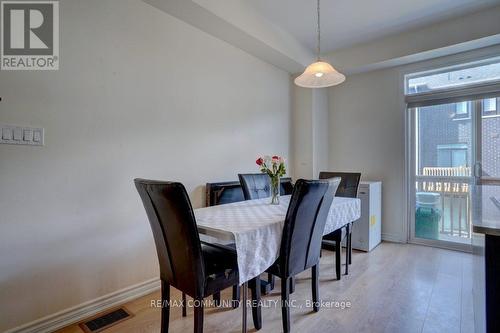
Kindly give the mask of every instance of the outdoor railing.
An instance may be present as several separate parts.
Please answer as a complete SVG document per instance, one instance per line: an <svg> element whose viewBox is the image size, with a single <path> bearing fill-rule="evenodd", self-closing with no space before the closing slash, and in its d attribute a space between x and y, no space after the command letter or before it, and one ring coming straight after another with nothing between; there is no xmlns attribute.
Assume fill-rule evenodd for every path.
<svg viewBox="0 0 500 333"><path fill-rule="evenodd" d="M443 168L437 167L424 167L422 175L416 177L416 186L417 192L430 192L440 194L441 216L439 228L440 233L446 235L454 237L462 237L471 238L471 214L470 185L472 180L470 167Z"/></svg>
<svg viewBox="0 0 500 333"><path fill-rule="evenodd" d="M470 177L471 175L471 168L469 167L424 167L423 170L423 175L426 176L461 176Z"/></svg>

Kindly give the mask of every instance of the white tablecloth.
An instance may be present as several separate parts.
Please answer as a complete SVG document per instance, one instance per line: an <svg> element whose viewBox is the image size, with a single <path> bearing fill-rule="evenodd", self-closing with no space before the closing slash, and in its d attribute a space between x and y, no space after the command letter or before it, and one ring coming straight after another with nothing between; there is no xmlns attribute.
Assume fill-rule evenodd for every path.
<svg viewBox="0 0 500 333"><path fill-rule="evenodd" d="M270 198L244 201L228 204L196 209L194 211L200 233L226 240L234 240L236 246L240 285L241 284L262 273L275 262L279 254L282 233L285 217L290 199L289 195L280 197L280 205L269 205ZM332 203L326 224L324 234L330 233L353 221L359 219L361 211L361 204L360 199L335 197Z"/></svg>

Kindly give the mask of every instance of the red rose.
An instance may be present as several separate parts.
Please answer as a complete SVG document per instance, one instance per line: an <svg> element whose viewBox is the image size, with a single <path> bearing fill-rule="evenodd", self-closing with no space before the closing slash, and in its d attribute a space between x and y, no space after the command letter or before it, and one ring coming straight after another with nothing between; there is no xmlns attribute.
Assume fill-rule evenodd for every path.
<svg viewBox="0 0 500 333"><path fill-rule="evenodd" d="M263 158L259 158L256 160L256 164L260 166L264 163L264 162Z"/></svg>
<svg viewBox="0 0 500 333"><path fill-rule="evenodd" d="M279 160L280 157L276 155L272 156L272 159Z"/></svg>

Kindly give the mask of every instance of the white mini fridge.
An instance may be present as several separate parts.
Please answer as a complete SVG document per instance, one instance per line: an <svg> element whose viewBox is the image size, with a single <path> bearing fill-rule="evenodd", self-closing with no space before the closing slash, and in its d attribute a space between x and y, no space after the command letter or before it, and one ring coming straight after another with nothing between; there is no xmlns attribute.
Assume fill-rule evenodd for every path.
<svg viewBox="0 0 500 333"><path fill-rule="evenodd" d="M353 223L352 240L352 248L358 250L369 252L381 242L381 191L382 183L379 181L363 181L359 183L358 193L358 197L361 201L361 218Z"/></svg>

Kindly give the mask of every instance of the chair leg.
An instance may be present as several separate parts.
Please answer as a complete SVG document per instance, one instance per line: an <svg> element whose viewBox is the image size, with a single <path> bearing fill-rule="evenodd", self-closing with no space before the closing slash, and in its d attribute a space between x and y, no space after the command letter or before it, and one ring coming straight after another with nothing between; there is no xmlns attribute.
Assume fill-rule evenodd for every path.
<svg viewBox="0 0 500 333"><path fill-rule="evenodd" d="M199 299L195 302L194 311L194 333L202 333L203 331L203 319L204 315L203 302L203 298Z"/></svg>
<svg viewBox="0 0 500 333"><path fill-rule="evenodd" d="M262 328L262 324L261 301L261 284L260 277L258 276L251 280L250 283L252 302L252 314L254 326L256 330L260 330Z"/></svg>
<svg viewBox="0 0 500 333"><path fill-rule="evenodd" d="M232 308L235 309L239 307L240 299L240 288L238 285L234 285L232 295L233 293L232 300Z"/></svg>
<svg viewBox="0 0 500 333"><path fill-rule="evenodd" d="M187 306L186 301L186 295L183 291L182 296L182 317L186 317L187 316L186 307Z"/></svg>
<svg viewBox="0 0 500 333"><path fill-rule="evenodd" d="M339 239L338 238L335 242L335 252L336 268L336 272L337 280L340 280L341 278L341 243Z"/></svg>
<svg viewBox="0 0 500 333"><path fill-rule="evenodd" d="M349 264L352 264L352 223L350 226L350 230L348 231L350 231L348 235L349 239Z"/></svg>
<svg viewBox="0 0 500 333"><path fill-rule="evenodd" d="M274 289L275 281L275 276L273 274L269 273L268 274L268 281L270 284L270 290L273 290Z"/></svg>
<svg viewBox="0 0 500 333"><path fill-rule="evenodd" d="M169 324L170 300L170 285L166 282L162 280L161 283L161 296L162 300L161 321L161 333L168 333Z"/></svg>
<svg viewBox="0 0 500 333"><path fill-rule="evenodd" d="M312 290L313 308L314 312L318 312L319 310L319 263L312 267Z"/></svg>
<svg viewBox="0 0 500 333"><path fill-rule="evenodd" d="M290 283L289 292L291 294L293 294L295 290L295 276L293 276L289 278Z"/></svg>
<svg viewBox="0 0 500 333"><path fill-rule="evenodd" d="M290 331L290 321L289 300L290 278L285 278L287 279L282 278L281 281L281 286L282 316L283 332L285 333L289 333Z"/></svg>
<svg viewBox="0 0 500 333"><path fill-rule="evenodd" d="M349 225L348 223L346 226L346 248L345 261L346 263L345 274L348 275L349 261L349 234L350 230Z"/></svg>
<svg viewBox="0 0 500 333"><path fill-rule="evenodd" d="M219 292L215 292L217 293L214 293L212 297L213 297L213 299L215 306L219 307L221 303L221 293Z"/></svg>

